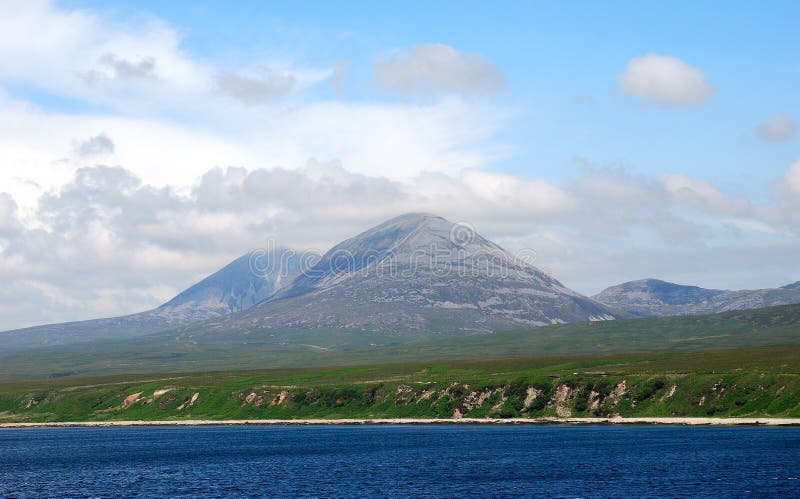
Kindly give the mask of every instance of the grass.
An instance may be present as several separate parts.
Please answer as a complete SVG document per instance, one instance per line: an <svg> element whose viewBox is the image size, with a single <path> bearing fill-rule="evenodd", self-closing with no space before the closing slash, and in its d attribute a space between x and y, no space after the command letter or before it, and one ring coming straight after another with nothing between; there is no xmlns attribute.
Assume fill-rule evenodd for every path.
<svg viewBox="0 0 800 499"><path fill-rule="evenodd" d="M457 413L469 417L529 417L559 415L586 416L707 416L800 417L800 346L776 346L723 350L626 354L580 355L381 364L314 368L147 375L143 374L99 376L49 380L7 382L0 384L0 422L207 419L301 419L306 418L451 417Z"/></svg>
<svg viewBox="0 0 800 499"><path fill-rule="evenodd" d="M800 345L800 304L754 310L697 316L636 319L602 322L567 324L523 329L507 332L454 337L450 334L388 334L374 331L327 329L304 330L294 329L224 332L209 330L202 334L186 337L174 332L166 332L131 340L103 341L29 350L0 353L0 380L67 377L121 373L174 372L368 364L493 357L497 358L640 352L666 352L745 348L774 345Z"/></svg>

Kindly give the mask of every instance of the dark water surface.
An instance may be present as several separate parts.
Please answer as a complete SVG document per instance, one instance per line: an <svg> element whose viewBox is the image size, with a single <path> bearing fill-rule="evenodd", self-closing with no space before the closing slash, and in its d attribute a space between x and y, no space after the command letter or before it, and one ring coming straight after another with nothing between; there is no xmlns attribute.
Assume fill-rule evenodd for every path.
<svg viewBox="0 0 800 499"><path fill-rule="evenodd" d="M530 496L604 497L657 496L749 496L800 497L800 428L636 426L397 426L256 426L0 429L0 497L267 496L390 496L475 497Z"/></svg>

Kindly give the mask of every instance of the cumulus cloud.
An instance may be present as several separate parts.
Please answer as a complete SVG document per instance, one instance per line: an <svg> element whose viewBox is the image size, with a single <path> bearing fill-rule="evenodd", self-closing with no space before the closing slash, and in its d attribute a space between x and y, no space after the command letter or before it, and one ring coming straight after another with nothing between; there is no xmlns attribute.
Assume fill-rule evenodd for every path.
<svg viewBox="0 0 800 499"><path fill-rule="evenodd" d="M794 135L798 127L797 123L789 118L788 116L782 113L778 113L771 116L758 126L756 130L757 136L763 140L771 142L782 142L790 140Z"/></svg>
<svg viewBox="0 0 800 499"><path fill-rule="evenodd" d="M74 144L74 148L75 154L81 157L89 157L107 155L114 153L114 144L110 137L103 133L82 141L80 141Z"/></svg>
<svg viewBox="0 0 800 499"><path fill-rule="evenodd" d="M291 93L296 84L296 80L292 75L268 70L264 70L257 76L249 76L241 75L230 72L222 72L215 76L216 91L235 99L247 105L256 105L284 98Z"/></svg>
<svg viewBox="0 0 800 499"><path fill-rule="evenodd" d="M660 105L669 106L690 106L702 104L709 100L714 91L714 87L707 81L705 74L702 70L687 63L677 57L655 54L646 55L632 58L628 63L626 70L618 77L622 90L627 94L644 98Z"/></svg>
<svg viewBox="0 0 800 499"><path fill-rule="evenodd" d="M424 171L456 174L463 169L477 169L508 153L493 135L509 120L507 110L487 104L464 102L460 99L443 99L423 104L364 102L312 102L289 107L267 106L252 107L227 105L227 113L213 116L228 126L228 133L219 133L167 120L121 116L74 115L38 111L16 101L5 101L0 97L0 161L8 165L25 165L25 178L42 186L41 190L55 189L69 181L76 167L96 164L98 157L75 155L74 137L94 137L103 129L113 138L115 163L125 165L145 182L160 186L167 185L188 188L193 180L217 165L274 165L301 166L310 157L341 160L353 172L399 180L412 178ZM28 209L41 191L18 185L19 168L0 168L0 186L14 193L18 203ZM63 158L72 156L72 161L64 163Z"/></svg>
<svg viewBox="0 0 800 499"><path fill-rule="evenodd" d="M501 72L481 55L473 52L461 52L450 46L442 44L423 44L375 61L374 76L378 85L386 89L402 93L436 94L452 92L466 94L489 94L497 91L503 86L503 78Z"/></svg>
<svg viewBox="0 0 800 499"><path fill-rule="evenodd" d="M791 191L792 191L800 196L800 160L798 160L790 167L785 177L787 183Z"/></svg>
<svg viewBox="0 0 800 499"><path fill-rule="evenodd" d="M0 237L9 236L20 228L20 225L17 218L17 204L11 195L0 191Z"/></svg>
<svg viewBox="0 0 800 499"><path fill-rule="evenodd" d="M579 212L564 221L566 225L597 242L604 239L624 239L635 233L642 237L642 232L656 234L660 240L679 245L697 245L706 231L704 227L684 217L674 214L675 203L659 182L633 174L623 167L597 167L581 159L582 173L568 188L568 192L581 201Z"/></svg>
<svg viewBox="0 0 800 499"><path fill-rule="evenodd" d="M473 170L463 172L462 179L465 191L469 192L468 202L480 200L494 205L493 211L496 213L505 207L510 211L528 216L540 216L546 214L568 212L575 207L576 202L570 195L560 188L547 182L539 180L525 180L509 175Z"/></svg>
<svg viewBox="0 0 800 499"><path fill-rule="evenodd" d="M99 57L97 63L99 67L79 74L80 78L89 85L95 85L113 81L157 80L156 71L156 61L154 57L144 57L134 60L122 58L112 53L106 53Z"/></svg>
<svg viewBox="0 0 800 499"><path fill-rule="evenodd" d="M668 193L677 200L696 208L713 212L733 215L750 213L753 207L746 199L732 199L726 196L720 191L706 182L685 175L668 173L662 177L662 181Z"/></svg>

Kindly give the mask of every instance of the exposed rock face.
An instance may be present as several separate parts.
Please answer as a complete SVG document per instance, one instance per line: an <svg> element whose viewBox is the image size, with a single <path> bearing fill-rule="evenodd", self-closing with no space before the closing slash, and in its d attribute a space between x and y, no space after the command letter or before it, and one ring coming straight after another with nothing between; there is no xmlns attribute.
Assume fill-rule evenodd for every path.
<svg viewBox="0 0 800 499"><path fill-rule="evenodd" d="M275 249L268 252L245 254L218 271L192 286L156 309L126 316L39 326L0 333L0 350L20 349L67 344L98 339L121 339L141 336L197 321L218 317L249 308L268 297L299 274L299 260L291 250Z"/></svg>
<svg viewBox="0 0 800 499"><path fill-rule="evenodd" d="M200 392L195 392L190 399L186 400L184 403L177 407L177 410L180 411L184 409L195 405L195 404L198 400L200 396Z"/></svg>
<svg viewBox="0 0 800 499"><path fill-rule="evenodd" d="M709 289L692 286L684 286L654 279L645 279L625 283L608 288L593 297L593 299L615 309L641 316L664 316L714 313L800 303L800 282L775 289L745 290L736 291Z"/></svg>
<svg viewBox="0 0 800 499"><path fill-rule="evenodd" d="M409 214L391 220L339 244L326 253L319 262L269 299L243 313L227 317L214 324L222 329L297 327L302 328L347 328L399 332L486 332L528 325L541 325L566 322L615 319L615 315L606 307L567 288L558 281L485 239L466 226L452 223L438 216L423 214Z"/></svg>
<svg viewBox="0 0 800 499"><path fill-rule="evenodd" d="M121 404L120 408L124 409L128 407L138 401L141 397L143 392L138 392L125 397L125 398Z"/></svg>

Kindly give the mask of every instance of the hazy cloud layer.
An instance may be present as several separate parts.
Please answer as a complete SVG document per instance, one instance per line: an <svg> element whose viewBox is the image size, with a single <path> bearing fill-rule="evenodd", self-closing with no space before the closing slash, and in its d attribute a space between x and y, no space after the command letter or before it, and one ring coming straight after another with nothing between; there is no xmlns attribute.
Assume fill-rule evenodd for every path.
<svg viewBox="0 0 800 499"><path fill-rule="evenodd" d="M784 142L792 139L799 125L782 112L769 117L762 123L758 127L756 131L758 137L766 141L773 142Z"/></svg>
<svg viewBox="0 0 800 499"><path fill-rule="evenodd" d="M660 105L669 106L690 106L702 104L708 101L714 92L714 87L709 84L703 71L675 57L656 54L648 54L643 56L635 57L630 60L625 71L618 76L622 90L628 94L644 98Z"/></svg>
<svg viewBox="0 0 800 499"><path fill-rule="evenodd" d="M375 81L383 88L402 93L434 94L452 92L467 94L489 94L497 91L503 86L503 77L498 69L478 53L461 52L450 46L442 44L426 44L412 47L407 50L377 60L374 69Z"/></svg>

